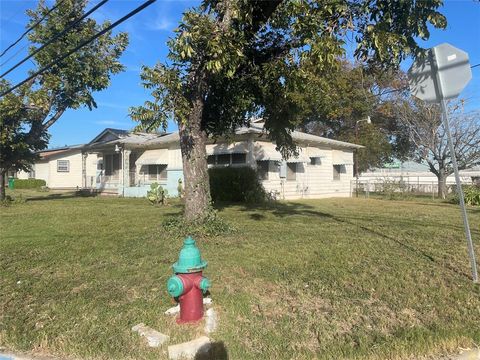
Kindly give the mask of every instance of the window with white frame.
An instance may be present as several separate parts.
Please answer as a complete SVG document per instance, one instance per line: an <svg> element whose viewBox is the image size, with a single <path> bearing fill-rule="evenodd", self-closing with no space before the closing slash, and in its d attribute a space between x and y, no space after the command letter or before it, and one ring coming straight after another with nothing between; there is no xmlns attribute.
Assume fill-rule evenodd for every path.
<svg viewBox="0 0 480 360"><path fill-rule="evenodd" d="M57 172L69 172L69 160L57 160Z"/></svg>
<svg viewBox="0 0 480 360"><path fill-rule="evenodd" d="M207 164L211 166L222 166L239 165L246 164L246 154L244 153L233 153L231 154L223 154L209 155L207 158Z"/></svg>

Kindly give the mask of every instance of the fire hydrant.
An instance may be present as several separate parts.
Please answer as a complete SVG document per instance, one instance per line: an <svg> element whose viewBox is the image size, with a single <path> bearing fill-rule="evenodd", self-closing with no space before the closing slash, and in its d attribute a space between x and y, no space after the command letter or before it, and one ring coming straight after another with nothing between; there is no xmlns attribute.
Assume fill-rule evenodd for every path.
<svg viewBox="0 0 480 360"><path fill-rule="evenodd" d="M173 297L178 298L180 305L180 315L176 322L183 323L195 322L203 318L203 294L207 291L210 286L210 281L202 275L203 269L207 266L207 262L202 260L200 252L193 238L187 237L184 241L184 245L180 252L179 259L173 266L174 276L170 277L167 283L167 291Z"/></svg>

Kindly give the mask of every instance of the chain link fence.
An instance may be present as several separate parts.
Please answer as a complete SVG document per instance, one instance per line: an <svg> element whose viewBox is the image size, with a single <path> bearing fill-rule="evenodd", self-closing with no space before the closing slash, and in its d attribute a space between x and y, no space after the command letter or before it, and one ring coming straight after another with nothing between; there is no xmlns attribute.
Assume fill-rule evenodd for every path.
<svg viewBox="0 0 480 360"><path fill-rule="evenodd" d="M402 198L412 196L417 196L430 197L433 199L438 198L438 181L422 181L418 180L413 182L406 180L385 179L367 180L355 179L351 181L351 195L354 197L365 197L367 198L371 196L390 198ZM450 193L452 185L447 185L447 192Z"/></svg>

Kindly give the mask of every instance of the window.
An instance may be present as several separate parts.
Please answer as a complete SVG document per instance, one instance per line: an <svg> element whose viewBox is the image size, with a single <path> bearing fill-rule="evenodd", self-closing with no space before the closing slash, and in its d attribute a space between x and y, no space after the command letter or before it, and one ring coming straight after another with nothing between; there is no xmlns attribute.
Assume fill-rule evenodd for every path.
<svg viewBox="0 0 480 360"><path fill-rule="evenodd" d="M223 165L221 166L232 165L245 164L246 162L246 154L244 153L235 153L231 154L227 154L209 155L207 158L207 164L212 166L217 165Z"/></svg>
<svg viewBox="0 0 480 360"><path fill-rule="evenodd" d="M235 153L231 154L231 163L234 164L245 164L246 162L246 154L244 153Z"/></svg>
<svg viewBox="0 0 480 360"><path fill-rule="evenodd" d="M230 165L230 154L219 154L221 155L217 155L217 165Z"/></svg>
<svg viewBox="0 0 480 360"><path fill-rule="evenodd" d="M257 172L261 180L268 180L269 170L269 161L257 161Z"/></svg>
<svg viewBox="0 0 480 360"><path fill-rule="evenodd" d="M33 169L31 170L30 171L28 177L32 179L36 178L35 177L35 170Z"/></svg>
<svg viewBox="0 0 480 360"><path fill-rule="evenodd" d="M287 163L287 173L286 180L289 181L294 181L296 180L297 164L298 163Z"/></svg>
<svg viewBox="0 0 480 360"><path fill-rule="evenodd" d="M310 160L310 165L321 165L321 158L319 157L311 157Z"/></svg>
<svg viewBox="0 0 480 360"><path fill-rule="evenodd" d="M157 180L166 180L167 178L167 165L148 165L147 172L148 170L148 179L156 181Z"/></svg>
<svg viewBox="0 0 480 360"><path fill-rule="evenodd" d="M215 165L215 155L209 155L207 158L207 164L210 165Z"/></svg>
<svg viewBox="0 0 480 360"><path fill-rule="evenodd" d="M333 165L333 180L337 181L340 180L340 175L342 171L342 165Z"/></svg>
<svg viewBox="0 0 480 360"><path fill-rule="evenodd" d="M57 172L69 172L69 160L57 160Z"/></svg>

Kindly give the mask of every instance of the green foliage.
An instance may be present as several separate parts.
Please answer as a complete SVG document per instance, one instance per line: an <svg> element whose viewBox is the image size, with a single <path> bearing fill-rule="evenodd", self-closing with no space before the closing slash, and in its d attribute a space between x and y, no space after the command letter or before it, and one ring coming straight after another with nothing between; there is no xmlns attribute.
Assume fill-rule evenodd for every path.
<svg viewBox="0 0 480 360"><path fill-rule="evenodd" d="M19 170L29 171L33 162L38 158L36 151L43 149L47 146L49 136L42 126L41 119L41 111L33 109L29 110L25 105L32 97L35 98L36 93L31 91L26 87L22 87L16 91L8 94L0 99L0 172L3 173L8 170L21 171ZM0 80L0 90L6 90L11 84L5 80Z"/></svg>
<svg viewBox="0 0 480 360"><path fill-rule="evenodd" d="M108 32L68 57L15 91L0 99L0 173L1 177L8 170L28 170L37 158L36 151L46 148L48 144L48 128L56 122L68 108L75 109L85 106L90 109L97 107L92 94L109 87L111 75L121 72L124 68L119 59L128 44L128 37L126 33L113 34ZM49 8L44 0L40 0L36 9L27 11L30 20L27 26L37 25L28 35L30 42L29 53L33 52L84 14L88 0L56 0L57 9L48 15ZM40 69L57 59L60 55L72 49L89 37L108 26L108 22L99 25L92 17L80 21L74 29L33 56L32 61L34 65L33 71ZM6 90L11 84L1 79L0 90ZM45 16L43 22L38 21Z"/></svg>
<svg viewBox="0 0 480 360"><path fill-rule="evenodd" d="M220 202L232 202L255 203L264 203L268 198L267 194L260 181L257 173L252 167L218 167L218 168L209 168L210 188L213 203Z"/></svg>
<svg viewBox="0 0 480 360"><path fill-rule="evenodd" d="M408 187L405 181L399 180L394 180L384 179L381 184L376 184L376 188L377 192L386 198L390 200L406 199L409 195L408 191Z"/></svg>
<svg viewBox="0 0 480 360"><path fill-rule="evenodd" d="M168 119L173 118L180 124L187 124L194 109L201 101L203 107L201 123L202 131L213 136L229 135L235 127L246 124L252 115L263 117L270 137L275 140L284 153L288 154L295 150L290 131L303 122L305 97L300 95L309 89L309 72L319 73L320 79L341 66L338 60L344 54L345 37L353 33L358 44L355 54L358 61L382 68L397 67L402 60L418 51L416 37L429 38L428 24L441 28L446 27L446 19L437 10L443 3L439 0L420 2L412 0L400 2L388 0L364 1L343 0L331 2L305 1L248 1L204 0L202 5L186 12L176 31L175 37L169 41L169 65L158 64L151 68L144 66L141 78L145 88L151 90L153 100L129 110L131 117L139 123L138 128L152 130L166 126ZM322 93L318 95L328 103L329 94ZM356 99L359 103L365 100L363 96Z"/></svg>
<svg viewBox="0 0 480 360"><path fill-rule="evenodd" d="M179 198L183 198L184 194L183 182L182 179L178 179L177 191L178 195Z"/></svg>
<svg viewBox="0 0 480 360"><path fill-rule="evenodd" d="M125 32L113 35L111 31L95 40L50 69L43 73L36 85L41 86L53 111L69 108L75 109L85 106L91 109L97 106L92 93L106 89L110 84L110 76L125 70L119 59L128 44L128 36ZM68 0L62 1L56 0L58 8L54 11L31 32L28 37L33 46L29 47L31 52L48 41L57 33L71 24L72 20L80 18L85 12L88 0ZM89 37L110 25L108 21L100 24L90 16L82 21L75 27L75 31L70 31L59 40L51 44L34 56L36 66L40 68L55 60L58 56L72 49ZM40 0L36 9L26 11L30 18L29 26L35 23L49 11L45 0Z"/></svg>
<svg viewBox="0 0 480 360"><path fill-rule="evenodd" d="M165 218L162 224L163 229L172 236L179 238L183 238L187 236L202 237L212 237L231 234L236 231L235 227L218 215L217 211L211 208L210 209L202 221L192 222L186 221L184 217L178 216Z"/></svg>
<svg viewBox="0 0 480 360"><path fill-rule="evenodd" d="M45 180L39 179L15 179L15 189L39 189L45 186L46 186L46 184Z"/></svg>
<svg viewBox="0 0 480 360"><path fill-rule="evenodd" d="M167 201L168 191L165 189L159 184L155 182L150 185L150 189L147 193L147 198L153 206L154 205L159 205L157 204L165 205Z"/></svg>
<svg viewBox="0 0 480 360"><path fill-rule="evenodd" d="M464 185L462 187L464 194L464 200L466 205L475 206L480 206L480 186L476 185ZM458 204L460 201L455 187L454 193L453 196L453 202Z"/></svg>

